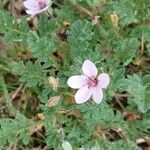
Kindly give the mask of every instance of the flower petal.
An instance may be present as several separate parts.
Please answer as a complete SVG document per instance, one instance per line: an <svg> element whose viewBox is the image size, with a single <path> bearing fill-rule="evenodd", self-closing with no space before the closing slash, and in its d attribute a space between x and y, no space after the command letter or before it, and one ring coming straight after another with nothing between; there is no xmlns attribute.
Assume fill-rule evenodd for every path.
<svg viewBox="0 0 150 150"><path fill-rule="evenodd" d="M26 13L32 15L38 14L39 12L39 10L26 10Z"/></svg>
<svg viewBox="0 0 150 150"><path fill-rule="evenodd" d="M96 67L94 63L89 60L85 60L82 67L83 74L89 77L96 77L97 76L97 72L98 72Z"/></svg>
<svg viewBox="0 0 150 150"><path fill-rule="evenodd" d="M48 9L49 5L44 8L45 9L39 10L26 10L26 13L29 14L33 15L38 14Z"/></svg>
<svg viewBox="0 0 150 150"><path fill-rule="evenodd" d="M47 5L51 5L52 3L52 1L50 0L45 0L45 2Z"/></svg>
<svg viewBox="0 0 150 150"><path fill-rule="evenodd" d="M93 95L93 100L96 101L94 102L98 104L102 101L103 97L103 92L101 88L99 87L95 87L94 89L93 87L93 92L92 97Z"/></svg>
<svg viewBox="0 0 150 150"><path fill-rule="evenodd" d="M82 87L86 84L86 78L88 77L81 75L82 76L76 75L75 76L71 76L68 80L67 83L71 88L78 89Z"/></svg>
<svg viewBox="0 0 150 150"><path fill-rule="evenodd" d="M23 2L23 5L28 9L36 10L36 7L34 6L36 2L36 0L27 0Z"/></svg>
<svg viewBox="0 0 150 150"><path fill-rule="evenodd" d="M85 86L81 88L76 92L75 96L75 100L77 104L81 104L85 102L91 97L92 93L91 89L90 89L86 86Z"/></svg>
<svg viewBox="0 0 150 150"><path fill-rule="evenodd" d="M108 74L106 73L101 73L98 77L98 83L101 88L106 88L108 86L110 82L110 78Z"/></svg>
<svg viewBox="0 0 150 150"><path fill-rule="evenodd" d="M48 9L50 5L47 5L46 7L39 11L39 13L40 13L47 10Z"/></svg>

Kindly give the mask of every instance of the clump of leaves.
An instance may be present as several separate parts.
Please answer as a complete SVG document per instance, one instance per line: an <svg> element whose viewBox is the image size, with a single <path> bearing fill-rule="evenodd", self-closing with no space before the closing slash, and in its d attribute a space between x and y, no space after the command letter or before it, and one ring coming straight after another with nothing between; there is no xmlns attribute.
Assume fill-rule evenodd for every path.
<svg viewBox="0 0 150 150"><path fill-rule="evenodd" d="M0 42L0 76L3 77L0 83L0 110L5 117L0 119L0 146L5 149L7 146L14 145L20 149L20 145L29 149L33 148L32 141L30 134L31 129L39 123L42 131L35 130L42 136L46 148L55 150L60 149L68 150L75 149L89 150L97 149L127 149L136 150L140 149L137 142L141 138L148 146L149 126L150 122L149 118L150 104L150 89L149 66L148 68L150 49L150 26L148 25L150 14L150 6L147 0L139 1L121 0L107 1L97 0L93 1L75 0L63 0L65 1L54 0L52 6L48 10L51 16L44 12L36 17L37 21L35 27L30 27L29 22L34 18L26 16L17 19L8 11L1 7L0 10L0 33L5 48L2 47ZM83 104L76 104L74 98L75 90L70 89L67 84L67 81L70 76L82 74L82 64L87 59L91 60L96 66L99 74L105 72L109 74L110 78L110 83L107 89L104 93L102 102L98 105L90 100ZM26 94L26 90L31 91L30 101L32 101L32 97L37 98L39 105L35 112L31 113L26 105L28 98ZM26 101L22 108L14 108L12 103L14 92L16 98L18 93L23 95L18 95ZM16 77L16 84L9 83L8 78L11 73ZM57 80L57 89L54 81L50 83L49 77ZM128 118L125 114L131 114L139 116ZM17 88L21 84L24 88ZM37 117L40 112L42 117ZM95 17L97 22L93 24ZM40 145L42 150L44 145ZM10 112L15 109L15 112Z"/></svg>

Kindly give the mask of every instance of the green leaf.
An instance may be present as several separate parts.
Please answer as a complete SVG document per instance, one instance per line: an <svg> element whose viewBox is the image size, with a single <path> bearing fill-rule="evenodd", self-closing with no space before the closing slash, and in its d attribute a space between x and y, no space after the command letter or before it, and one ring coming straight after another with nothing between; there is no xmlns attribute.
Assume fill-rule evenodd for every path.
<svg viewBox="0 0 150 150"><path fill-rule="evenodd" d="M111 76L112 84L110 85L112 89L112 90L116 88L117 90L121 85L124 78L125 70L124 68L117 69L115 67L114 70L113 69L111 74L112 78Z"/></svg>
<svg viewBox="0 0 150 150"><path fill-rule="evenodd" d="M91 40L94 35L93 31L92 33L92 28L93 28L91 23L87 20L84 20L80 21L82 20L78 20L72 24L70 31L66 32L68 33L68 41L72 44L77 44L79 42L85 42L85 43Z"/></svg>
<svg viewBox="0 0 150 150"><path fill-rule="evenodd" d="M141 149L137 147L135 143L134 145L134 143L129 141L125 142L121 141L122 140L118 141L112 142L105 140L100 139L102 140L99 142L100 146L101 149L99 150L107 150L105 149L110 150L139 150Z"/></svg>
<svg viewBox="0 0 150 150"><path fill-rule="evenodd" d="M28 33L27 35L29 28L28 30L27 22L23 19L17 22L15 18L11 16L8 12L5 11L0 9L0 33L3 33L6 41L11 44L13 44L15 42L23 42L26 40Z"/></svg>
<svg viewBox="0 0 150 150"><path fill-rule="evenodd" d="M131 30L130 36L132 37L136 37L136 38L141 40L143 38L144 41L150 42L150 35L149 37L150 31L150 26L148 25L140 25L136 27Z"/></svg>
<svg viewBox="0 0 150 150"><path fill-rule="evenodd" d="M55 11L58 16L58 20L66 21L70 23L71 21L71 23L78 19L78 17L79 13L73 9L73 8L70 4L69 5L67 1L64 1L64 5L60 6L63 8L61 9L56 9ZM65 13L68 12L70 13ZM74 1L76 0L72 0Z"/></svg>
<svg viewBox="0 0 150 150"><path fill-rule="evenodd" d="M106 11L112 12L111 13L115 11L119 16L120 20L120 24L124 27L124 26L128 25L137 21L136 14L137 16L137 12L135 7L135 3L134 1L126 0L118 0L114 1L110 3L109 2L106 8L105 7Z"/></svg>
<svg viewBox="0 0 150 150"><path fill-rule="evenodd" d="M128 76L128 79L125 79L123 89L127 91L127 92L131 94L130 95L128 99L128 102L132 104L133 103L135 103L137 106L139 111L143 113L148 112L146 111L150 110L150 102L149 97L150 93L149 95L150 87L149 80L150 78L147 78L150 76L145 76L141 77L135 74L132 76ZM147 82L144 82L145 79L147 79Z"/></svg>
<svg viewBox="0 0 150 150"><path fill-rule="evenodd" d="M59 24L57 20L55 19L53 19L49 20L47 16L40 16L38 27L38 29L41 37L42 36L49 35L55 33L54 31L56 31L57 27L58 29Z"/></svg>
<svg viewBox="0 0 150 150"><path fill-rule="evenodd" d="M103 0L87 0L87 3L92 7L97 6L98 8L101 4L102 2L103 4Z"/></svg>
<svg viewBox="0 0 150 150"><path fill-rule="evenodd" d="M148 112L142 116L142 119L138 120L137 119L134 123L133 121L134 128L135 127L139 130L137 131L141 131L148 134L149 136L150 132L150 125L149 127L150 123L150 118L149 120L150 116L150 113Z"/></svg>
<svg viewBox="0 0 150 150"><path fill-rule="evenodd" d="M42 103L47 103L47 101L48 101L51 96L52 98L52 95L54 92L50 86L51 85L47 85L43 87L41 91L38 91L37 95L38 93L38 97Z"/></svg>
<svg viewBox="0 0 150 150"><path fill-rule="evenodd" d="M70 44L72 50L74 54L79 55L80 51L88 49L89 45L89 43L92 39L94 35L94 32L92 30L93 28L91 23L87 20L78 20L72 24L70 30L67 32L68 36L68 41Z"/></svg>
<svg viewBox="0 0 150 150"><path fill-rule="evenodd" d="M28 45L31 50L34 57L38 59L38 61L46 63L45 64L45 65L50 66L51 66L52 54L56 50L57 46L53 38L51 37L49 37L45 36L41 38L35 33L33 32L29 34L27 41L28 41Z"/></svg>
<svg viewBox="0 0 150 150"><path fill-rule="evenodd" d="M93 128L97 126L98 125L102 127L106 127L105 128L109 127L113 127L114 124L116 124L116 122L120 122L121 125L121 115L118 113L115 115L112 108L103 100L100 105L95 105L94 103L92 104L83 104L82 106L78 106L78 107L83 114L83 119L84 117L85 121L89 127L90 128L92 127Z"/></svg>
<svg viewBox="0 0 150 150"><path fill-rule="evenodd" d="M138 40L136 38L132 38L130 39L123 39L119 41L115 50L115 56L117 61L119 60L121 62L126 66L127 65L132 61L135 56L137 49L138 51L139 44Z"/></svg>
<svg viewBox="0 0 150 150"><path fill-rule="evenodd" d="M10 143L8 144L13 144L19 140L22 140L24 144L28 144L29 140L29 130L30 126L29 123L25 117L19 113L17 113L15 119L1 119L0 122L0 145L2 148L5 144Z"/></svg>
<svg viewBox="0 0 150 150"><path fill-rule="evenodd" d="M47 79L46 77L46 73L43 69L41 65L38 63L37 62L33 64L33 63L29 61L25 64L22 62L12 62L8 64L10 69L11 70L13 74L21 76L20 81L26 83L26 86L29 87L41 86L43 84L44 84Z"/></svg>

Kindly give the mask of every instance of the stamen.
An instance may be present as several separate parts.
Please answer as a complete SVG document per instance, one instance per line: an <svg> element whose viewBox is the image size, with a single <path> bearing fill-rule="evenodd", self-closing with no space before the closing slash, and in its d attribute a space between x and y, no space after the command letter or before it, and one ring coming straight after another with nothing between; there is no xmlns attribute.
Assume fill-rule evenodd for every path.
<svg viewBox="0 0 150 150"><path fill-rule="evenodd" d="M88 78L88 79L87 83L89 88L92 87L96 86L98 82L98 80L94 78Z"/></svg>

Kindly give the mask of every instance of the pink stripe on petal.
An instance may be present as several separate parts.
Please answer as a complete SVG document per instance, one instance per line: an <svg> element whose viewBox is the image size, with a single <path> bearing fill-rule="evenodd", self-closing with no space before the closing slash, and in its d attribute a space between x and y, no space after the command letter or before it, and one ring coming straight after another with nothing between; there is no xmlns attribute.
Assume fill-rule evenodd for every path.
<svg viewBox="0 0 150 150"><path fill-rule="evenodd" d="M102 100L103 98L103 92L101 88L97 87L93 88L93 96L92 94L93 98L94 102L95 100L95 103L99 104Z"/></svg>
<svg viewBox="0 0 150 150"><path fill-rule="evenodd" d="M67 83L71 88L78 89L82 87L82 85L83 87L86 82L86 77L84 76L74 75L76 76L72 76L68 79Z"/></svg>
<svg viewBox="0 0 150 150"><path fill-rule="evenodd" d="M46 11L49 7L51 5L49 5L44 8L45 9L40 10L40 12Z"/></svg>
<svg viewBox="0 0 150 150"><path fill-rule="evenodd" d="M82 67L83 74L89 77L96 77L97 76L97 72L98 72L96 67L94 63L89 60L85 60Z"/></svg>
<svg viewBox="0 0 150 150"><path fill-rule="evenodd" d="M81 88L76 92L75 96L75 100L77 104L81 104L85 102L89 99L90 99L91 95L92 95L92 91L86 86L85 86Z"/></svg>
<svg viewBox="0 0 150 150"><path fill-rule="evenodd" d="M109 85L110 81L109 75L106 73L101 73L98 77L98 83L101 88L105 88Z"/></svg>

